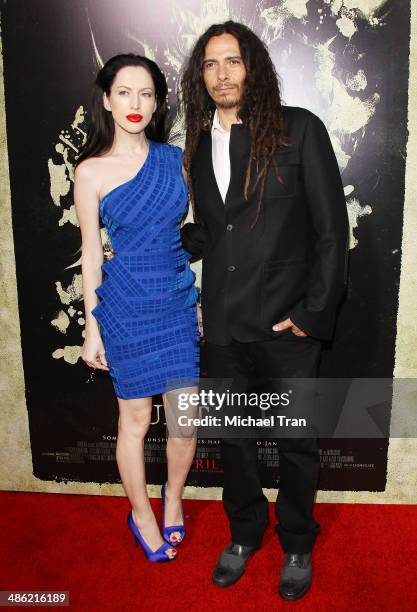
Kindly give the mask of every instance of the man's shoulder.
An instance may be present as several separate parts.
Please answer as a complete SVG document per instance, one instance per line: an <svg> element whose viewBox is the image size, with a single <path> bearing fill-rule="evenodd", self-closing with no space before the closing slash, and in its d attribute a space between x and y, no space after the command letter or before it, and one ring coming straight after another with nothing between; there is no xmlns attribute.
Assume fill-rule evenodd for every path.
<svg viewBox="0 0 417 612"><path fill-rule="evenodd" d="M305 126L309 121L314 124L324 124L323 120L319 116L308 109L303 107L290 106L282 105L282 110L284 118L288 125L297 124L305 127Z"/></svg>
<svg viewBox="0 0 417 612"><path fill-rule="evenodd" d="M300 123L304 125L311 119L314 118L318 119L320 118L308 109L303 107L291 106L284 105L280 108L282 108L283 116L286 121L293 123Z"/></svg>
<svg viewBox="0 0 417 612"><path fill-rule="evenodd" d="M300 143L302 142L306 130L307 124L316 128L323 128L324 124L320 117L306 108L293 106L284 106L283 104L282 109L284 121L284 128L286 135Z"/></svg>

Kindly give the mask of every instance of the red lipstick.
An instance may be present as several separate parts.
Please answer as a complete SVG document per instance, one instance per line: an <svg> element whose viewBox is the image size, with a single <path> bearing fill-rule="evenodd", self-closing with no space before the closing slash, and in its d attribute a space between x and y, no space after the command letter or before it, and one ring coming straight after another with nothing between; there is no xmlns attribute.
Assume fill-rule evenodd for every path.
<svg viewBox="0 0 417 612"><path fill-rule="evenodd" d="M128 116L127 114L127 119L132 122L138 122L142 121L143 117L142 115L138 114L129 114Z"/></svg>

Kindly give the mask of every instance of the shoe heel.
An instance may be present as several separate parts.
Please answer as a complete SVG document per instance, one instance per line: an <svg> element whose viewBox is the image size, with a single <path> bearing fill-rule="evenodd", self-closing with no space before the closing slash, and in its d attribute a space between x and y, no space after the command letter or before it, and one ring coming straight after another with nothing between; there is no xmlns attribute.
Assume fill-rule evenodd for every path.
<svg viewBox="0 0 417 612"><path fill-rule="evenodd" d="M143 539L138 528L133 519L132 512L129 512L127 519L128 526L134 537L134 542L135 548L140 546L145 556L149 561L158 563L165 562L171 562L177 558L177 553L172 557L170 557L166 554L169 549L173 550L173 547L166 542L159 547L156 551L152 551Z"/></svg>

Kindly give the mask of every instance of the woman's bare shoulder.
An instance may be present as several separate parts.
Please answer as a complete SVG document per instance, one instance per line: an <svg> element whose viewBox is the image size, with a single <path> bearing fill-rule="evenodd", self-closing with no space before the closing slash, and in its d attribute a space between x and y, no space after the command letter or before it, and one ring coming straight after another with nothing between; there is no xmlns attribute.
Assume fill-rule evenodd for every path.
<svg viewBox="0 0 417 612"><path fill-rule="evenodd" d="M104 157L91 157L84 160L76 167L75 172L75 177L78 177L80 179L88 179L90 180L99 177L105 170L103 162Z"/></svg>

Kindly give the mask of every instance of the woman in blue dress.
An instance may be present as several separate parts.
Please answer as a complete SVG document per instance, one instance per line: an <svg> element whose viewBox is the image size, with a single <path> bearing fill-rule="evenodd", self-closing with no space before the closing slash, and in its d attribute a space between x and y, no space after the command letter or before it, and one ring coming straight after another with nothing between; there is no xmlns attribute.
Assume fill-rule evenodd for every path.
<svg viewBox="0 0 417 612"><path fill-rule="evenodd" d="M74 198L82 239L82 273L86 324L82 358L90 367L109 371L119 405L119 414L116 458L124 489L133 509L128 514L128 525L134 536L135 546L140 543L148 559L157 563L176 559L178 546L185 533L181 501L184 484L195 453L196 435L167 437L168 479L161 491L164 508L163 530L161 534L147 495L144 456L144 439L150 425L153 395L162 393L167 413L167 392L173 389L187 389L197 382L199 354L195 277L189 266L190 255L184 250L180 241L180 224L187 207L187 190L182 171L182 150L166 143L167 87L165 77L153 61L133 53L112 57L97 74L93 98L91 124L86 143L77 161L74 182ZM103 251L100 230L100 217L107 230L112 248L112 257L103 264Z"/></svg>

